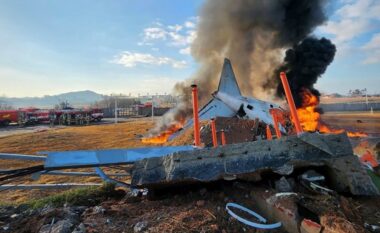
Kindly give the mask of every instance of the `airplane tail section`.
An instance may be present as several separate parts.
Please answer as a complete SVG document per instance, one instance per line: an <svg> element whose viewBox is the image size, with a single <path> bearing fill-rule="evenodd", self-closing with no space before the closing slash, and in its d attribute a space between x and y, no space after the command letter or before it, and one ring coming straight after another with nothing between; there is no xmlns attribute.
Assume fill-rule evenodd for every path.
<svg viewBox="0 0 380 233"><path fill-rule="evenodd" d="M241 96L240 88L239 87L234 74L231 63L229 59L225 58L221 75L219 84L218 91L228 94L232 96Z"/></svg>
<svg viewBox="0 0 380 233"><path fill-rule="evenodd" d="M236 115L236 111L235 111L228 106L221 100L217 98L213 95L213 98L198 112L200 120L208 120L212 118L219 117L232 117ZM231 96L237 97L242 96L234 74L231 63L229 59L225 58L223 67L217 92L222 92ZM193 119L189 119L183 128L185 129L193 125ZM169 140L171 140L177 136L184 131L180 131L170 136Z"/></svg>

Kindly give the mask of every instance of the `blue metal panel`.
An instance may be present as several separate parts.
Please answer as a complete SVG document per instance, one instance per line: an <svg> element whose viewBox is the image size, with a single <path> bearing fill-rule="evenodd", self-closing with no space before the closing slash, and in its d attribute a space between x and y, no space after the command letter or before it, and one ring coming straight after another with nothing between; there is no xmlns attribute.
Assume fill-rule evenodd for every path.
<svg viewBox="0 0 380 233"><path fill-rule="evenodd" d="M123 149L97 150L70 151L58 152L46 152L47 156L48 155L44 166L47 169L65 168L86 167L92 167L108 165L119 164L127 164L132 163L138 160L141 160L146 158L159 157L174 153L174 152L183 151L193 150L195 148L191 146L178 146L174 147L155 147L145 148Z"/></svg>

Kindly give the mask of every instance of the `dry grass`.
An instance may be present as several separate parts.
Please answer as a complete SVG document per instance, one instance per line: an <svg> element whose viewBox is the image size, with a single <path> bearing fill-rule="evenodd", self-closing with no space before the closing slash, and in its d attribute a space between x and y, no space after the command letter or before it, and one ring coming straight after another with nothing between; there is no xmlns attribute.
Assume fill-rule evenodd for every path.
<svg viewBox="0 0 380 233"><path fill-rule="evenodd" d="M153 127L153 123L148 119L139 119L139 120L122 123L116 125L112 124L108 125L98 125L83 127L72 127L41 132L14 135L0 138L0 152L31 154L35 154L39 151L55 151L97 149L125 148L157 146L152 144L141 144L140 137ZM356 131L363 131L369 133L380 134L380 113L371 114L367 113L327 113L322 115L323 120L335 128L341 128ZM40 191L36 190L30 191L20 191L13 191L1 192L2 202L22 202L34 198L46 196L58 191ZM27 178L20 180L20 183L52 183L75 182L100 182L100 178L94 177L85 178L58 176L42 176L38 181L34 181ZM36 164L23 161L0 160L0 169L7 169L25 167ZM186 144L192 141L193 129L189 129L175 141L167 143L167 145L175 145Z"/></svg>
<svg viewBox="0 0 380 233"><path fill-rule="evenodd" d="M371 135L378 136L380 135L380 112L376 112L372 114L368 112L329 112L321 115L322 120L335 128L339 128L344 129L351 131L355 131L364 132Z"/></svg>
<svg viewBox="0 0 380 233"><path fill-rule="evenodd" d="M61 129L51 130L42 132L30 133L9 136L0 138L0 152L5 153L35 154L42 151L58 151L77 150L100 149L123 148L133 148L135 147L148 146L141 143L140 139L141 135L146 134L149 129L154 125L150 120L140 120L138 121L133 121L117 124L86 126L88 127L72 127ZM7 164L1 163L0 165L0 169L4 169L4 164L7 168L16 167L22 165L18 162L11 163L7 162Z"/></svg>
<svg viewBox="0 0 380 233"><path fill-rule="evenodd" d="M321 97L321 103L323 104L342 103L364 103L366 102L366 98L364 97L343 97L339 98L329 97ZM380 97L368 97L368 101L371 102L380 102Z"/></svg>
<svg viewBox="0 0 380 233"><path fill-rule="evenodd" d="M75 150L98 149L125 148L143 147L152 145L141 144L140 137L145 134L154 124L149 120L143 119L141 120L133 121L117 124L87 126L85 127L72 127L41 132L14 135L0 138L0 152L7 153L34 154L40 151L58 151ZM41 197L57 192L51 191L40 191L36 190L28 191L19 190L11 191L1 192L2 202L22 202L32 198ZM53 183L76 182L102 182L98 177L88 177L84 178L76 177L54 176L43 176L37 181L31 180L28 176L16 183ZM10 169L30 166L39 164L25 161L0 160L0 169ZM84 171L89 169L80 169Z"/></svg>

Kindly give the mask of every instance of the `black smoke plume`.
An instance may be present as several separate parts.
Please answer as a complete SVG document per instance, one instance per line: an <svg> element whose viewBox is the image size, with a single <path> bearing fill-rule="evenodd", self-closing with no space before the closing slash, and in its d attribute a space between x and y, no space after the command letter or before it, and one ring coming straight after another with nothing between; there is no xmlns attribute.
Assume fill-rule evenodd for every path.
<svg viewBox="0 0 380 233"><path fill-rule="evenodd" d="M329 64L333 61L336 51L335 45L331 43L331 41L325 38L318 39L316 38L310 37L305 39L299 44L296 45L292 48L287 50L284 62L280 67L276 69L273 80L277 81L277 90L276 94L280 97L283 97L284 91L282 86L278 78L281 71L286 72L289 84L292 92L296 107L301 107L303 98L302 94L305 89L309 90L313 95L317 96L319 101L320 94L318 90L314 88L314 85L318 79L326 70Z"/></svg>

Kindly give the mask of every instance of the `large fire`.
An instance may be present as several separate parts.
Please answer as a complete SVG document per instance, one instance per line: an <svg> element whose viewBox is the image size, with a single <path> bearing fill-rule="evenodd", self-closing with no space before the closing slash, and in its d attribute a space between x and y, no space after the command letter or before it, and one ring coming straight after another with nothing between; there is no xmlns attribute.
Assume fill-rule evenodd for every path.
<svg viewBox="0 0 380 233"><path fill-rule="evenodd" d="M331 129L321 121L321 117L319 112L318 112L317 108L319 104L319 99L308 90L304 89L302 93L302 106L296 110L302 127L304 131L312 131L310 132L318 131L322 133L341 133L346 131L342 129L336 130L338 129ZM369 135L359 132L347 132L348 137L365 137Z"/></svg>
<svg viewBox="0 0 380 233"><path fill-rule="evenodd" d="M185 122L180 121L182 122L175 123L173 124L164 131L162 132L158 135L150 137L142 138L142 142L145 143L158 144L162 144L168 141L169 137L183 127L183 123Z"/></svg>

